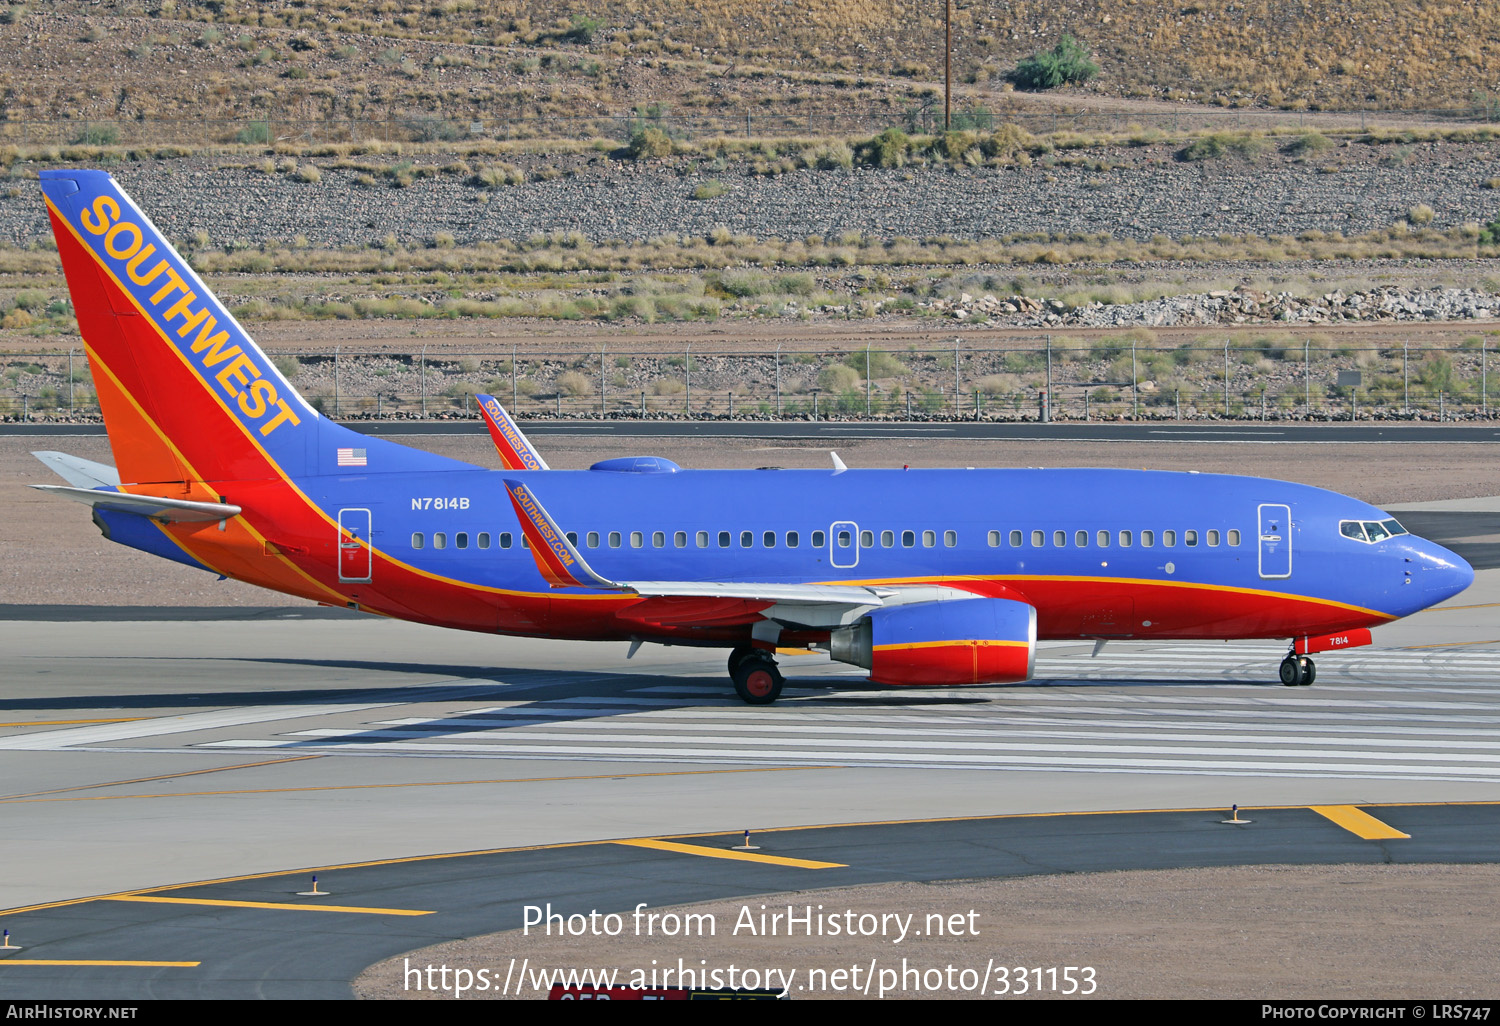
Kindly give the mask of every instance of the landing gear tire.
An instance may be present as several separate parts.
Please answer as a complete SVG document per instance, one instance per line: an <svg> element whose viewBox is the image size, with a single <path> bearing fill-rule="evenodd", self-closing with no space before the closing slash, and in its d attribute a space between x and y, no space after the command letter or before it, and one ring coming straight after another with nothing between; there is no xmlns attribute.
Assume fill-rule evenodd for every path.
<svg viewBox="0 0 1500 1026"><path fill-rule="evenodd" d="M784 680L773 660L757 652L739 660L732 671L732 677L736 693L745 703L753 705L764 705L773 703L781 694Z"/></svg>
<svg viewBox="0 0 1500 1026"><path fill-rule="evenodd" d="M728 671L732 677L739 666L746 658L757 654L758 650L746 645L742 645L734 648L728 656Z"/></svg>
<svg viewBox="0 0 1500 1026"><path fill-rule="evenodd" d="M1279 669L1280 682L1285 686L1294 687L1302 684L1304 675L1302 661L1299 657L1289 655L1281 663Z"/></svg>
<svg viewBox="0 0 1500 1026"><path fill-rule="evenodd" d="M1314 662L1308 657L1304 656L1299 659L1301 667L1301 677L1300 684L1305 687L1314 683L1316 676L1316 668Z"/></svg>

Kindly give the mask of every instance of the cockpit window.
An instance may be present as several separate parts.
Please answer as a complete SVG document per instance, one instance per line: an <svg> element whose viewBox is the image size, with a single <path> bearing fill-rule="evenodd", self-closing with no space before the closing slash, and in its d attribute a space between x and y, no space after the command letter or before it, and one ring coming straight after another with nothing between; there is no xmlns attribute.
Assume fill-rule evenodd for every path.
<svg viewBox="0 0 1500 1026"><path fill-rule="evenodd" d="M1377 543L1391 537L1409 533L1394 518L1379 522L1365 521L1340 521L1340 532L1345 537L1370 544Z"/></svg>

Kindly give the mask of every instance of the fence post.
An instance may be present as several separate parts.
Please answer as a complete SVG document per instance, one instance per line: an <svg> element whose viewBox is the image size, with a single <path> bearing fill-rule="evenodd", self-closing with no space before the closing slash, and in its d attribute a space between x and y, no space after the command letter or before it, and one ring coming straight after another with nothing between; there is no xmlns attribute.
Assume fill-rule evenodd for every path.
<svg viewBox="0 0 1500 1026"><path fill-rule="evenodd" d="M600 408L601 420L607 416L606 386L606 349L605 344L601 342L600 400Z"/></svg>
<svg viewBox="0 0 1500 1026"><path fill-rule="evenodd" d="M341 345L336 345L335 354L335 379L334 402L334 415L335 419L339 418L341 414L341 389L340 366L341 366L340 355Z"/></svg>
<svg viewBox="0 0 1500 1026"><path fill-rule="evenodd" d="M961 417L961 394L960 375L961 339L955 337L955 413L956 417Z"/></svg>
<svg viewBox="0 0 1500 1026"><path fill-rule="evenodd" d="M74 416L74 409L75 405L74 400L75 391L73 369L73 349L70 347L68 361L69 408L70 419Z"/></svg>
<svg viewBox="0 0 1500 1026"><path fill-rule="evenodd" d="M780 360L779 360L782 343L778 343L775 358L776 407L776 416L779 421L782 416L782 396L781 383ZM749 116L747 112L747 123Z"/></svg>
<svg viewBox="0 0 1500 1026"><path fill-rule="evenodd" d="M643 420L646 415L646 391L642 390L640 398L640 415Z"/></svg>
<svg viewBox="0 0 1500 1026"><path fill-rule="evenodd" d="M517 349L515 344L513 344L512 365L512 413L515 413L518 403L518 384Z"/></svg>
<svg viewBox="0 0 1500 1026"><path fill-rule="evenodd" d="M421 349L420 360L421 382L421 417L425 420L427 416L427 386L425 360L425 356L426 344Z"/></svg>
<svg viewBox="0 0 1500 1026"><path fill-rule="evenodd" d="M1410 417L1411 413L1409 394L1409 343L1403 343L1403 398L1404 412L1407 417Z"/></svg>
<svg viewBox="0 0 1500 1026"><path fill-rule="evenodd" d="M1224 418L1229 418L1229 343L1227 339L1224 346L1224 379L1223 394Z"/></svg>
<svg viewBox="0 0 1500 1026"><path fill-rule="evenodd" d="M685 414L690 416L691 396L691 343L687 344L685 367L686 380L685 399Z"/></svg>
<svg viewBox="0 0 1500 1026"><path fill-rule="evenodd" d="M1487 389L1487 340L1482 343L1482 381L1481 390L1482 416L1488 420Z"/></svg>
<svg viewBox="0 0 1500 1026"><path fill-rule="evenodd" d="M1132 420L1139 420L1138 379L1137 357L1136 342L1132 340L1131 350L1132 354L1132 393L1133 409Z"/></svg>
<svg viewBox="0 0 1500 1026"><path fill-rule="evenodd" d="M1052 339L1050 334L1046 335L1047 385L1043 410L1043 420L1051 423L1051 400L1053 383L1052 378L1053 374L1052 351Z"/></svg>
<svg viewBox="0 0 1500 1026"><path fill-rule="evenodd" d="M1304 345L1304 393L1305 416L1310 420L1312 416L1310 397L1310 339L1306 339Z"/></svg>
<svg viewBox="0 0 1500 1026"><path fill-rule="evenodd" d="M870 379L871 365L871 343L867 343L866 356L865 379L866 383L865 412L867 419L871 414L871 383Z"/></svg>

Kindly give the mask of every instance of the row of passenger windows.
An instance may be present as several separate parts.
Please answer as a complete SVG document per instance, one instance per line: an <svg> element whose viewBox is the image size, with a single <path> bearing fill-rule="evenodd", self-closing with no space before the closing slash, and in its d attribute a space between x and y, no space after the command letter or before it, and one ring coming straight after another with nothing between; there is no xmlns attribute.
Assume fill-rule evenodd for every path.
<svg viewBox="0 0 1500 1026"><path fill-rule="evenodd" d="M1140 546L1147 549L1157 545L1157 532L1150 530L1097 531L1092 536L1093 544L1099 548ZM586 532L586 548L621 548L628 542L630 548L646 548L647 533L639 531L627 532ZM696 548L732 548L736 539L732 531L696 531L692 537ZM765 531L758 536L761 548L800 548L800 532L785 532ZM899 548L917 547L932 548L938 546L938 531L899 531ZM848 549L855 545L852 530L836 530L833 537L837 548ZM878 534L880 548L897 548L898 532L885 529ZM1030 547L1039 548L1048 546L1048 532L1036 528L1029 533ZM1089 548L1092 538L1088 530L1076 530L1072 535L1072 547ZM755 548L757 532L747 530L738 532L738 548ZM859 546L868 549L876 547L877 532L863 529L859 536ZM1050 542L1052 547L1069 547L1069 531L1053 530ZM453 548L469 549L472 535L457 531L451 538ZM430 535L433 549L447 549L451 537L445 531ZM1210 548L1221 545L1221 531L1212 529L1202 532L1202 539ZM1182 545L1194 548L1200 544L1199 530L1183 530ZM667 548L667 532L659 531L649 533L651 548ZM472 536L476 548L491 549L492 533L480 532ZM1011 548L1023 547L1027 533L1012 529L1007 537ZM1162 547L1177 547L1178 531L1163 530L1160 538ZM672 533L672 548L689 547L689 532L677 531ZM500 549L511 549L515 538L507 531L493 537ZM828 542L824 531L819 530L810 533L811 548L820 549ZM944 530L940 539L943 547L951 548L957 545L957 531ZM1223 537L1231 548L1241 545L1240 531L1230 528ZM428 539L423 531L411 535L412 549L425 549ZM988 532L989 547L1001 547L1003 535L998 529ZM579 543L579 534L570 531L566 538L576 547ZM530 548L524 534L519 544Z"/></svg>
<svg viewBox="0 0 1500 1026"><path fill-rule="evenodd" d="M1158 533L1153 530L1127 531L1096 530L1093 535L1093 544L1102 549L1114 545L1125 548L1137 545L1144 548L1156 547ZM1090 547L1091 536L1089 531L1079 529L1072 533L1072 547L1083 548ZM1054 529L1051 533L1051 547L1063 548L1069 546L1069 531ZM1048 543L1048 532L1034 528L1030 533L1030 547L1037 548L1046 547ZM1178 546L1178 531L1164 529L1160 534L1161 546L1170 548ZM1200 532L1196 530L1184 530L1181 534L1183 546L1196 548L1200 543ZM1221 531L1210 529L1202 533L1201 538L1209 548L1221 545ZM1011 530L1008 537L1010 547L1021 548L1027 537L1022 530ZM1241 545L1241 532L1231 528L1223 535L1228 546L1235 547ZM1002 532L993 529L988 536L989 547L999 547L1002 543Z"/></svg>

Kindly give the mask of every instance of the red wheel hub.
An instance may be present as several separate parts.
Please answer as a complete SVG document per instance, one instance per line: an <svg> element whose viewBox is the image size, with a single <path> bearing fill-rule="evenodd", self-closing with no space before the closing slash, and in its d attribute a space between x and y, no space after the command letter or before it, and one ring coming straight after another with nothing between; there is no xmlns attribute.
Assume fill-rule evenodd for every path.
<svg viewBox="0 0 1500 1026"><path fill-rule="evenodd" d="M770 694L774 688L774 676L770 671L762 669L750 671L746 678L745 688L748 693L755 697L764 697Z"/></svg>

